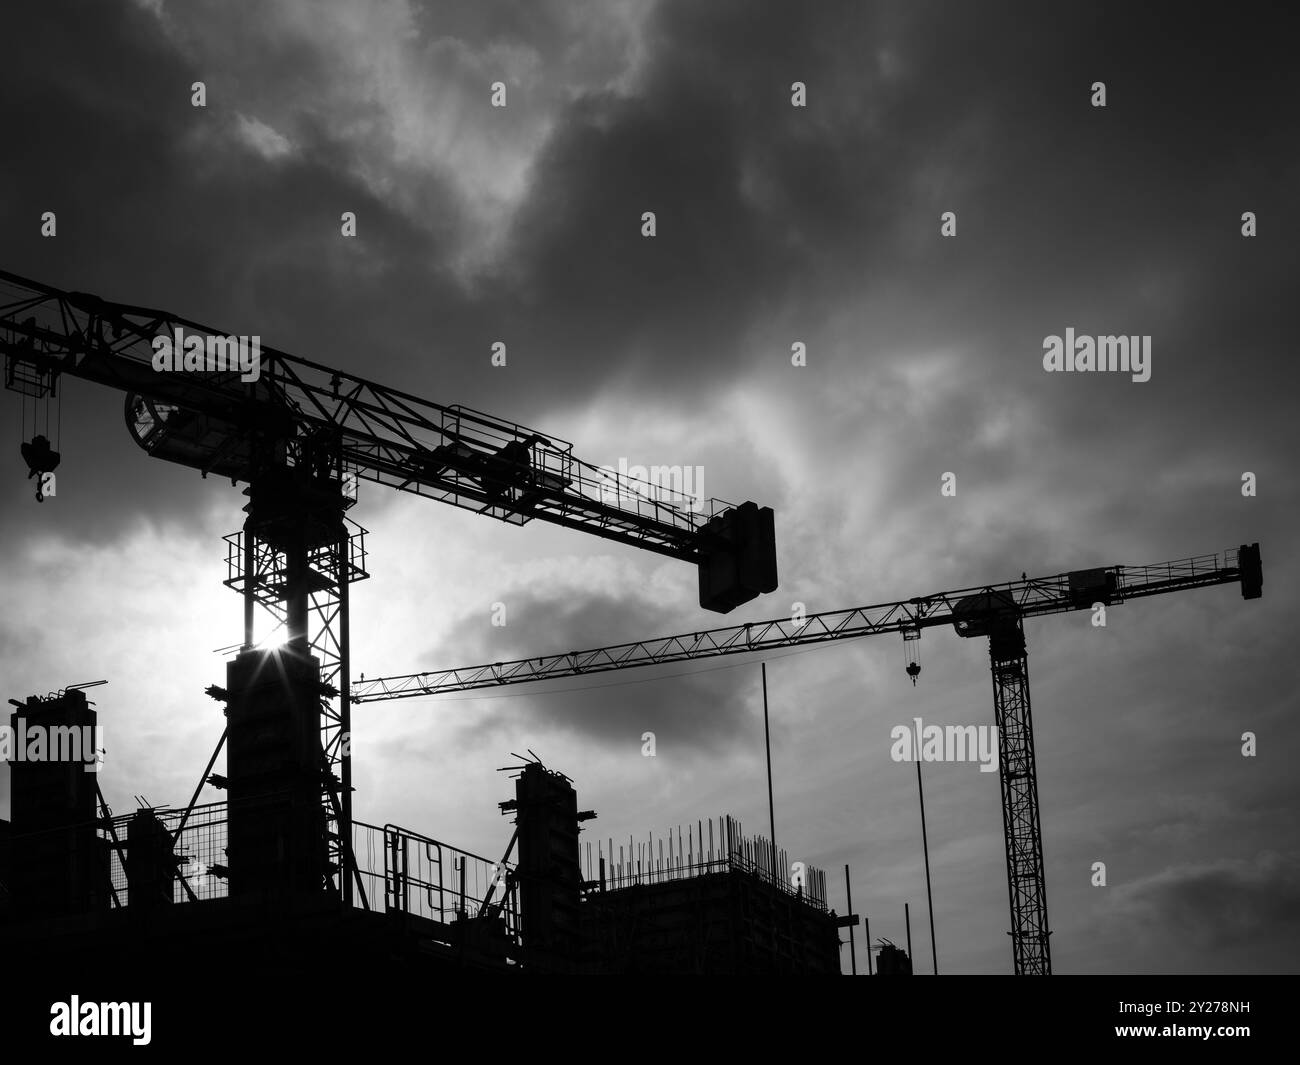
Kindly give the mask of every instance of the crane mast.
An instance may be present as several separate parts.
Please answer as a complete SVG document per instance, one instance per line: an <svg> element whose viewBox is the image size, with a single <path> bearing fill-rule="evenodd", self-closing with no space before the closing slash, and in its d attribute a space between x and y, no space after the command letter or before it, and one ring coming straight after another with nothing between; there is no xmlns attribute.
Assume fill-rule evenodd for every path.
<svg viewBox="0 0 1300 1065"><path fill-rule="evenodd" d="M926 628L950 624L964 638L988 638L995 718L999 740L999 764L1014 970L1017 975L1051 975L1051 961L1024 619L1086 609L1201 587L1239 583L1245 600L1262 596L1262 564L1257 542L1218 553L1144 566L1118 565L964 589L890 603L752 623L561 654L438 671L353 681L353 699L359 703L463 691L891 633L913 636Z"/></svg>

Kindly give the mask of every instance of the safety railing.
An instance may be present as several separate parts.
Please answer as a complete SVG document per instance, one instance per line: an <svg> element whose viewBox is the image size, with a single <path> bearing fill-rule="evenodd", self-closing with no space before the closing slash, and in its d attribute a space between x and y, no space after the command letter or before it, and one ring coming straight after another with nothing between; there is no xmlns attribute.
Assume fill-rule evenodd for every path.
<svg viewBox="0 0 1300 1065"><path fill-rule="evenodd" d="M438 840L391 825L383 827L385 882L384 904L386 909L447 922L462 916L477 917L483 914L486 904L506 919L508 929L517 926L514 898L507 898L507 877L514 867L466 851Z"/></svg>
<svg viewBox="0 0 1300 1065"><path fill-rule="evenodd" d="M71 849L81 856L72 864L96 869L75 888L86 898L68 902L74 910L98 910L130 906L132 888L149 890L156 905L169 893L173 905L219 899L229 896L229 802L223 801L193 807L188 816L182 809L162 808L149 810L158 858L151 866L152 878L147 884L140 867L130 876L127 849L134 814L117 815L58 830L8 837L2 845L18 861L24 854L43 860ZM400 912L442 922L483 915L486 906L512 931L518 928L517 901L507 889L507 874L513 872L513 863L499 863L438 840L392 825L378 826L354 820L350 837L360 889L353 892L353 906L381 912ZM174 874L168 869L167 846L170 842Z"/></svg>

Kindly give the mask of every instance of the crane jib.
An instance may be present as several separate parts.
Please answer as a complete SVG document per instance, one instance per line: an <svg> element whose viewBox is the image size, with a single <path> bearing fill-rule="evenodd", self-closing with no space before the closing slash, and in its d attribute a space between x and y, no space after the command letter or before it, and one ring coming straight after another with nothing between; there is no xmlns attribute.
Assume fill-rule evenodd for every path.
<svg viewBox="0 0 1300 1065"><path fill-rule="evenodd" d="M770 508L712 500L683 502L662 486L623 473L613 501L602 468L578 459L564 440L461 406L447 406L261 345L260 335L228 334L167 312L67 291L0 271L0 349L6 357L6 387L39 400L53 399L61 375L91 381L126 393L125 420L132 437L149 456L250 485L273 467L313 465L338 480L359 478L519 525L538 519L698 565L700 605L723 613L777 588L774 522ZM35 440L28 451L44 454Z"/></svg>
<svg viewBox="0 0 1300 1065"><path fill-rule="evenodd" d="M630 668L891 633L908 633L951 624L959 635L992 637L1027 618L1084 609L1200 587L1240 583L1243 599L1259 598L1262 593L1262 566L1257 542L1224 552L1145 566L1111 566L936 594L898 602L755 622L699 632L657 637L631 643L480 666L384 677L354 682L353 697L362 702L447 693Z"/></svg>

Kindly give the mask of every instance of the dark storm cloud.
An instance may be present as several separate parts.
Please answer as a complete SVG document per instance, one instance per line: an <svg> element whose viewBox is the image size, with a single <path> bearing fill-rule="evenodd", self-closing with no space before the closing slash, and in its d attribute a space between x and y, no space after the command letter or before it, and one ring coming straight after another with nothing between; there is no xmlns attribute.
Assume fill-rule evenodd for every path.
<svg viewBox="0 0 1300 1065"><path fill-rule="evenodd" d="M395 249L413 237L384 204L341 177L328 140L308 144L306 160L270 166L233 140L236 116L219 106L222 76L178 58L152 18L132 5L95 4L6 10L10 39L26 42L5 57L3 98L8 140L0 223L6 236L4 268L36 279L133 303L163 307L230 332L260 333L265 343L317 358L323 346L354 355L341 360L362 373L381 336L402 344L374 326L384 316L374 307L357 307L338 244L323 235L336 232L340 202L365 215L371 242ZM124 432L121 398L91 386L63 382L61 535L104 540L144 518L185 522L212 496L196 475L156 463L143 474L144 458ZM213 108L206 112L190 107L190 84L210 79ZM43 210L56 210L60 236L42 240L37 222ZM35 529L35 510L5 514L20 530ZM406 336L419 332L409 317L423 301L407 298ZM4 416L17 422L17 398L9 395ZM231 493L232 516L243 501ZM19 469L15 446L10 467Z"/></svg>
<svg viewBox="0 0 1300 1065"><path fill-rule="evenodd" d="M1283 146L1282 82L1295 80L1282 44L1252 37L1250 17L1170 38L1167 11L1098 4L1072 11L1019 5L784 5L668 3L659 7L646 32L654 54L638 96L590 96L576 101L539 160L513 248L519 270L552 328L577 327L589 341L568 353L574 365L590 349L613 354L634 339L655 356L642 373L689 365L702 381L763 357L744 349L741 324L775 297L839 299L849 292L906 286L916 316L895 315L892 326L909 338L987 330L1009 309L1022 313L1046 296L1058 311L1081 313L1091 301L1076 294L1112 291L1133 280L1155 239L1162 252L1153 265L1239 246L1237 211L1224 179L1249 175L1244 194L1281 224L1296 150ZM929 239L943 209L957 210L966 240L946 243ZM633 223L646 208L658 210L661 236L646 243ZM1112 104L1104 112L1087 105L1092 80L1109 80ZM1249 159L1280 148L1288 157L1283 169L1262 173ZM1258 274L1279 285L1276 256L1293 254L1273 244ZM808 82L808 110L789 107L790 82ZM1253 290L1257 277L1220 278L1243 293ZM1250 49L1225 46L1238 31ZM1006 298L1012 278L1021 285L1014 303Z"/></svg>
<svg viewBox="0 0 1300 1065"><path fill-rule="evenodd" d="M1300 932L1300 864L1295 855L1264 851L1251 860L1231 860L1169 868L1132 884L1116 887L1116 905L1133 913L1152 937L1188 941L1199 949L1216 951L1230 947L1254 955L1261 961L1276 961L1279 944L1293 941Z"/></svg>
<svg viewBox="0 0 1300 1065"><path fill-rule="evenodd" d="M327 86L336 74L323 42L166 7L174 35L136 5L24 6L8 14L17 48L6 66L7 177L3 213L8 268L109 296L159 305L233 331L261 331L265 342L449 402L462 401L524 420L548 405L584 405L628 377L686 408L707 407L738 374L786 367L789 336L750 335L767 313L787 311L811 340L835 304L882 297L892 305L856 338L856 362L960 341L1009 392L1053 410L1053 425L1080 439L1122 428L1141 441L1151 390L1197 419L1217 413L1227 351L1259 370L1277 366L1285 339L1271 314L1296 252L1273 236L1289 213L1296 157L1276 102L1296 78L1279 38L1253 34L1249 15L1169 33L1172 8L900 5L661 4L641 28L647 59L631 93L587 85L555 113L553 131L534 162L503 253L467 288L451 266L469 225L445 176L404 162L392 115L362 95L323 113L287 104L293 85ZM1037 365L1042 335L1065 326L1158 334L1156 384L1099 394L1100 383L1081 383L1068 403ZM424 37L460 33L476 44L528 42L546 60L564 48L562 7L422 6L415 22ZM130 508L185 517L204 490L191 475L136 477L140 456L120 441L90 485L100 536ZM240 115L275 112L293 148L285 160L263 159L233 136ZM89 440L121 434L117 406L74 386L68 404ZM985 411L969 403L942 420L931 444L949 452L971 437ZM1216 262L1242 253L1236 219L1246 201L1266 223L1249 261ZM484 354L493 339L507 339L515 356L508 374L493 372ZM1238 428L1236 408L1195 448L1206 455ZM335 239L342 206L364 219L356 245ZM32 219L57 205L62 236L41 241ZM1085 105L1091 80L1107 80L1112 100L1104 113ZM933 240L940 211L959 214L958 241ZM934 463L919 451L895 464L900 483ZM188 85L209 82L209 110L189 107ZM356 174L374 150L383 182L366 184ZM472 128L500 120L485 103L462 120ZM788 105L792 81L808 83L809 108ZM641 211L657 211L660 236L639 235ZM987 466L993 476L1013 465L1006 447ZM1167 291L1167 299L1143 302L1143 285ZM1279 393L1263 388L1254 399L1269 408ZM1274 159L1267 172L1251 162L1265 151ZM448 61L430 52L416 70Z"/></svg>
<svg viewBox="0 0 1300 1065"><path fill-rule="evenodd" d="M492 705L489 714L476 714L468 732L481 735L538 728L587 736L598 743L626 745L647 730L655 732L658 741L683 756L720 750L741 730L749 731L752 692L737 684L733 669L737 659L723 659L557 679L536 685L506 687L501 701L490 702L491 692L466 692L479 706ZM675 632L677 612L635 596L588 595L559 597L523 589L505 594L507 625L484 630L480 613L465 616L453 629L459 635L429 650L424 660L469 665L581 650ZM457 696L430 699L431 708L456 701Z"/></svg>
<svg viewBox="0 0 1300 1065"><path fill-rule="evenodd" d="M756 727L750 691L739 690L732 670L720 670L688 675L663 667L640 674L611 674L603 681L595 680L581 686L553 684L554 691L529 692L517 698L487 704L492 708L464 729L469 740L506 737L531 739L557 733L580 737L605 750L632 751L641 747L647 732L654 733L656 755L670 755L684 763L725 754L732 754L761 734L761 720Z"/></svg>
<svg viewBox="0 0 1300 1065"><path fill-rule="evenodd" d="M818 528L851 488L853 420L811 416L808 383L787 377L790 338L811 343L810 372L845 389L938 348L959 353L954 365L925 385L934 401L911 433L897 419L919 389L903 373L895 397L864 395L861 424L892 425L901 433L883 460L882 497L907 500L954 467L977 492L1015 485L1016 509L972 519L939 548L962 558L961 582L1006 569L1008 557L1049 570L1109 561L1104 552L1122 552L1125 562L1206 550L1186 532L1240 527L1239 474L1252 469L1275 487L1253 518L1250 536L1274 536L1278 507L1296 501L1286 471L1293 375L1286 322L1275 313L1297 268L1291 197L1298 163L1284 100L1300 95L1285 43L1261 34L1246 8L1219 24L1187 25L1175 8L841 5L663 4L646 29L653 54L638 95L591 95L574 103L540 157L513 237L511 287L500 319L544 353L547 372L581 387L612 371L698 415L733 381L759 380L781 395L779 429L793 428L820 466ZM1043 374L1041 339L1070 325L1082 332L1152 334L1154 381L1144 384ZM1238 230L1243 209L1270 219L1267 235L1245 241ZM661 235L646 243L632 220L655 208ZM959 238L936 239L939 214L958 212ZM788 107L790 81L808 82L808 111ZM1066 521L1092 543L1047 545ZM1135 536L1135 519L1158 503L1165 520ZM1088 98L1093 80L1108 83L1109 107L1094 110ZM862 313L837 331L830 311L858 305ZM1009 431L983 436L1011 411Z"/></svg>
<svg viewBox="0 0 1300 1065"><path fill-rule="evenodd" d="M158 107L186 78L180 63L170 56L145 15L133 8L110 5L16 4L5 8L6 56L0 75L0 108L7 132L0 178L0 228L4 235L3 269L84 291L116 279L149 276L150 252L157 249L157 226L145 205L165 202L175 191L168 161L182 124L179 108ZM81 442L80 424L97 443L82 452L80 469L73 473L71 461L58 475L68 483L64 494L91 502L86 509L70 508L72 520L59 524L63 534L110 535L137 519L136 503L149 512L165 505L171 478L139 479L128 470L141 458L122 428L122 398L64 382L61 389L68 418L63 442ZM6 432L4 468L9 488L26 473L17 454L19 400L6 392L3 408ZM5 533L38 529L36 508L5 508ZM60 236L45 240L39 234L39 216L48 209L56 212ZM145 304L159 294L152 284L119 295ZM165 271L181 277L184 258L173 254Z"/></svg>

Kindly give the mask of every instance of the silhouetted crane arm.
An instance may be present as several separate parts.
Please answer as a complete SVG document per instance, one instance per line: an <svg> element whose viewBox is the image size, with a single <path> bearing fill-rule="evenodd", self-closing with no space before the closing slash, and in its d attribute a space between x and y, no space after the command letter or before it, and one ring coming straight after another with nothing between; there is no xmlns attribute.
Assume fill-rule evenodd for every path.
<svg viewBox="0 0 1300 1065"><path fill-rule="evenodd" d="M356 703L445 693L646 666L919 629L950 624L963 636L987 635L993 621L1059 613L1199 587L1240 582L1244 598L1258 598L1262 581L1258 544L1213 554L1146 566L1115 566L958 590L899 602L808 615L802 620L783 618L561 654L433 672L352 681L352 699Z"/></svg>
<svg viewBox="0 0 1300 1065"><path fill-rule="evenodd" d="M229 352L226 334L168 312L102 300L94 295L62 291L0 270L0 349L6 356L6 386L33 396L53 395L59 376L66 375L125 391L127 426L140 446L152 456L239 481L251 481L268 462L296 465L323 451L355 476L520 525L538 519L702 565L701 602L724 611L777 586L770 510L700 499L579 460L566 441L465 407L441 405L262 345L256 377L239 365L218 368L206 351ZM204 368L175 372L155 366L155 338L196 337L203 341ZM722 554L750 559L736 589L736 561L714 562Z"/></svg>

